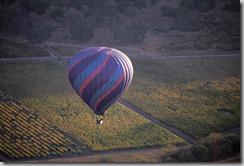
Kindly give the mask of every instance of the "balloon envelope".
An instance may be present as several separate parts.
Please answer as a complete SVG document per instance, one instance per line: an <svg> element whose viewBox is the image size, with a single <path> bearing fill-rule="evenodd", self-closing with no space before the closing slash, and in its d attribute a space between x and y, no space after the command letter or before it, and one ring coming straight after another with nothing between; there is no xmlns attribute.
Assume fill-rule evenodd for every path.
<svg viewBox="0 0 244 166"><path fill-rule="evenodd" d="M104 115L106 111L110 106L116 102L116 101L128 87L132 81L133 75L133 67L131 62L129 58L125 54L118 50L112 48L102 47L91 47L77 53L69 62L68 67L68 74L69 80L73 88L76 92L91 109L98 115Z"/></svg>

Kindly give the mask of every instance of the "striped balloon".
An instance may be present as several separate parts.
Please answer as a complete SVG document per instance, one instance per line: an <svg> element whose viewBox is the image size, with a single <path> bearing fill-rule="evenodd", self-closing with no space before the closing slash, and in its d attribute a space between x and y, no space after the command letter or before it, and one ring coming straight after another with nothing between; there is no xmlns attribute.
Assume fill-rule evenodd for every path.
<svg viewBox="0 0 244 166"><path fill-rule="evenodd" d="M112 48L102 47L91 47L77 53L69 62L68 69L68 76L71 84L73 88L76 92L91 109L98 115L104 115L109 107L116 102L116 101L128 87L132 81L133 75L133 67L131 62L129 58L125 54L118 50Z"/></svg>

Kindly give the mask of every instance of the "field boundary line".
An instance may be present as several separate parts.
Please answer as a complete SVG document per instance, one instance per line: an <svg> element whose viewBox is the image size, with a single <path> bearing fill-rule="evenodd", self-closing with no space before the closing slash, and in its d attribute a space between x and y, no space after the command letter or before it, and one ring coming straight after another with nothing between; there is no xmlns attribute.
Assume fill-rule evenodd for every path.
<svg viewBox="0 0 244 166"><path fill-rule="evenodd" d="M28 57L18 58L0 58L0 64L11 63L21 63L36 62L48 62L53 61L64 60L68 60L72 57L54 57L49 56L45 57L32 57L26 58Z"/></svg>
<svg viewBox="0 0 244 166"><path fill-rule="evenodd" d="M157 146L141 147L124 148L118 149L105 150L99 151L91 151L86 153L74 155L75 156L69 156L57 157L43 158L39 158L32 160L21 160L24 162L57 162L57 160L68 160L76 158L85 157L90 157L100 155L107 155L114 154L127 153L144 152L150 152L152 150L159 150L166 146L167 145L155 145ZM183 144L179 147L187 146L187 144Z"/></svg>
<svg viewBox="0 0 244 166"><path fill-rule="evenodd" d="M17 63L34 62L44 62L56 60L68 60L72 57L68 56L60 56L56 54L54 54L54 50L51 50L47 49L48 52L50 56L46 57L33 57L11 58L0 58L0 63ZM182 59L193 58L211 58L228 57L240 57L240 54L217 54L215 55L191 55L187 56L181 55L183 56L130 56L133 57L147 58L158 59L179 59L184 58Z"/></svg>
<svg viewBox="0 0 244 166"><path fill-rule="evenodd" d="M125 106L129 108L137 113L141 115L152 122L153 123L170 131L181 138L185 140L191 144L195 144L197 141L197 139L183 131L175 127L164 122L160 121L151 115L144 111L140 109L126 100L124 99L119 99L119 103L120 103Z"/></svg>
<svg viewBox="0 0 244 166"><path fill-rule="evenodd" d="M180 55L164 56L153 56L150 58L157 59L173 59L184 58L182 59L189 58L211 58L226 57L237 57L241 55L238 53L230 54L226 54L226 53L224 54L213 54L197 55ZM133 56L136 57L141 57L139 56Z"/></svg>

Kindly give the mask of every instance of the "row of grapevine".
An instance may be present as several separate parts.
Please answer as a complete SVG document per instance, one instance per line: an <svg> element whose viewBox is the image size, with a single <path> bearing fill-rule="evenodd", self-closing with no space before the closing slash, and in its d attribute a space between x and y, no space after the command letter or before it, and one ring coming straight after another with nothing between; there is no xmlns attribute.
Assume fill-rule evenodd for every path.
<svg viewBox="0 0 244 166"><path fill-rule="evenodd" d="M239 57L225 57L219 58L211 57L209 58L185 58L167 59L133 58L133 64L137 70L135 70L135 75L132 84L124 96L128 101L162 121L178 128L198 138L205 136L212 132L221 131L236 126L240 123L240 75L239 71L240 67Z"/></svg>
<svg viewBox="0 0 244 166"><path fill-rule="evenodd" d="M64 154L82 152L83 148L79 145L78 145L52 125L49 121L35 113L35 112L20 105L15 103L13 100L4 96L0 96L0 123L1 121L0 152L12 159L19 159L35 157L34 158L40 157L55 156L63 156Z"/></svg>
<svg viewBox="0 0 244 166"><path fill-rule="evenodd" d="M144 138L135 139L135 138L130 139L130 137L136 134L138 132L135 130L127 130L132 127L136 124L137 125L147 123L143 118L130 111L126 108L118 104L110 109L107 116L109 119L105 119L105 123L100 127L96 126L95 119L94 115L88 109L81 101L79 98L73 95L66 97L48 96L48 100L52 105L43 104L47 98L41 98L35 99L29 98L22 101L24 103L29 106L34 108L37 107L39 111L37 112L41 115L51 120L64 131L68 133L72 133L73 136L88 145L91 149L96 150L107 150L123 148L142 147L146 144L138 142ZM168 143L173 143L182 141L167 131L154 126L152 128L152 132L158 132L148 136L147 141L150 145L156 145ZM65 108L67 115L68 113L78 109L82 109L78 113L70 117L65 115L58 114L55 110L59 110L55 107L61 107L66 104L67 104ZM164 136L157 141L153 135ZM114 121L115 117L121 121L119 122ZM68 103L72 101L72 106ZM145 129L145 133L150 132ZM114 118L109 114L113 114ZM115 114L114 113L115 111L119 111Z"/></svg>

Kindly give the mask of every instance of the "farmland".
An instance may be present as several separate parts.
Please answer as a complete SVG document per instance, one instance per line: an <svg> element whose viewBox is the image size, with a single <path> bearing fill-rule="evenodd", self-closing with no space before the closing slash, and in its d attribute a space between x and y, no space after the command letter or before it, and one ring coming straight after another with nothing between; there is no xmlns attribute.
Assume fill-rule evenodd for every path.
<svg viewBox="0 0 244 166"><path fill-rule="evenodd" d="M89 108L85 105L72 89L67 78L66 61L48 62L17 63L1 64L0 69L1 79L0 83L1 99L1 123L3 124L1 140L2 142L1 153L9 159L16 160L42 159L56 157L74 156L101 151L114 151L122 149L131 149L157 147L162 147L162 153L167 153L176 149L180 145L189 144L181 137L143 117L124 105L117 103L108 110L103 126L96 126L96 118ZM178 129L198 139L202 138L214 132L224 131L240 125L240 64L239 57L186 58L165 58L155 57L151 58L143 57L131 57L135 72L132 84L122 98L149 114L160 121ZM149 158L142 161L153 161Z"/></svg>
<svg viewBox="0 0 244 166"><path fill-rule="evenodd" d="M73 91L68 82L65 68L55 63L33 63L29 64L7 64L1 66L1 78L6 81L0 83L3 93L7 94L28 108L35 111L42 118L47 120L59 128L64 132L69 134L90 149L94 151L101 150L106 150L154 146L161 146L167 144L175 144L184 143L184 140L171 133L165 129L159 127L149 121L120 104L117 104L111 108L106 115L104 125L98 128L95 123L95 117L87 107Z"/></svg>
<svg viewBox="0 0 244 166"><path fill-rule="evenodd" d="M127 100L160 120L177 127L198 138L208 135L209 133L219 131L236 126L240 124L240 68L240 57L214 58L169 59L133 58L131 59L135 69L135 76L132 84L127 92L124 96Z"/></svg>
<svg viewBox="0 0 244 166"><path fill-rule="evenodd" d="M240 45L241 19L240 2L235 0L105 0L0 0L0 161L13 162L25 161L36 162L210 162L241 161L240 152L241 124L241 60ZM121 74L120 80L116 79L120 70L116 69L116 63L110 58L103 62L89 51L86 54L87 60L80 56L87 64L72 61L73 65L82 65L68 72L67 65L71 58L79 51L91 47L109 47L117 49L126 54L132 62L133 68L133 77L131 85L127 88L126 84L131 80ZM89 102L96 108L106 107L108 101L125 87L126 91L107 111L102 125L98 125L98 118L73 90L68 78L68 73L76 77L75 86L77 90L80 82L83 99L89 100L88 95L97 94ZM127 61L122 58L115 53L116 61L126 66ZM123 67L122 71L131 76L130 67ZM109 70L103 69L108 64L114 66ZM74 70L78 69L83 70L82 74ZM100 81L105 85L98 86ZM93 80L94 76L101 80Z"/></svg>
<svg viewBox="0 0 244 166"><path fill-rule="evenodd" d="M0 136L1 145L0 149L3 154L12 160L17 159L23 159L33 157L37 158L38 157L58 156L71 153L81 153L89 150L86 146L79 143L78 144L71 140L67 134L65 134L59 130L48 121L40 116L35 112L26 108L22 105L4 96L0 96L1 122L1 138Z"/></svg>
<svg viewBox="0 0 244 166"><path fill-rule="evenodd" d="M3 39L5 38L0 38L0 52L1 50L0 58L8 58L25 57L39 57L48 56L48 52L45 50L39 47L31 46L23 43L19 43L14 41Z"/></svg>

